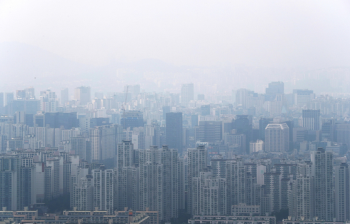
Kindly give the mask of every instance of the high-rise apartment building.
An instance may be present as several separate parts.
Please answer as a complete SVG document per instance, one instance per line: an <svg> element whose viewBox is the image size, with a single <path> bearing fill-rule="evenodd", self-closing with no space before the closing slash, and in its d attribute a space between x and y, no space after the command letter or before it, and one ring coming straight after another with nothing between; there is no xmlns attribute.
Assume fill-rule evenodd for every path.
<svg viewBox="0 0 350 224"><path fill-rule="evenodd" d="M98 169L96 169L92 170L93 182L93 186L94 188L93 193L93 197L94 207L97 207L99 210L104 211L108 211L109 214L113 214L114 199L113 195L114 191L114 173L112 169L107 169L103 166L102 166Z"/></svg>
<svg viewBox="0 0 350 224"><path fill-rule="evenodd" d="M181 90L181 104L184 105L188 105L188 103L192 100L194 100L194 88L193 83L188 83L190 84L183 84Z"/></svg>
<svg viewBox="0 0 350 224"><path fill-rule="evenodd" d="M294 89L293 92L294 105L299 106L297 107L302 107L307 105L315 96L315 95L312 90L302 89Z"/></svg>
<svg viewBox="0 0 350 224"><path fill-rule="evenodd" d="M287 124L283 123L284 124L268 124L266 128L265 129L265 151L268 152L285 152L289 150L289 128Z"/></svg>
<svg viewBox="0 0 350 224"><path fill-rule="evenodd" d="M86 104L91 102L91 91L90 87L82 86L80 87L75 88L75 100L79 101L79 104L82 105L86 105Z"/></svg>
<svg viewBox="0 0 350 224"><path fill-rule="evenodd" d="M182 154L183 150L183 136L182 117L182 113L180 112L171 112L166 114L166 143L170 149L177 149L180 155Z"/></svg>
<svg viewBox="0 0 350 224"><path fill-rule="evenodd" d="M335 192L334 190L335 196L335 213L336 221L343 222L350 219L350 204L349 173L349 169L348 164L344 163L343 163L336 167L335 172Z"/></svg>
<svg viewBox="0 0 350 224"><path fill-rule="evenodd" d="M41 110L44 112L57 112L58 102L55 92L50 91L52 90L47 90L45 91L41 91L40 94L40 98Z"/></svg>
<svg viewBox="0 0 350 224"><path fill-rule="evenodd" d="M200 172L199 177L194 177L192 181L193 206L193 215L206 215L211 216L222 215L226 215L227 211L226 192L226 180L227 179L213 176L211 172Z"/></svg>
<svg viewBox="0 0 350 224"><path fill-rule="evenodd" d="M201 172L205 171L207 167L207 149L202 145L201 145L196 148L189 148L187 152L187 170L188 168L187 175L188 188L187 197L187 209L189 214L194 214L195 210L194 211L195 208L193 202L193 191L192 193L193 178L198 177L199 177L200 173Z"/></svg>
<svg viewBox="0 0 350 224"><path fill-rule="evenodd" d="M179 185L178 152L174 149L169 149L166 145L159 149L155 146L149 149L140 151L139 180L140 186L140 209L145 210L148 206L148 208L159 212L161 220L168 220L178 217L179 201Z"/></svg>
<svg viewBox="0 0 350 224"><path fill-rule="evenodd" d="M66 103L69 102L69 92L68 88L65 88L61 90L61 106L65 106Z"/></svg>
<svg viewBox="0 0 350 224"><path fill-rule="evenodd" d="M320 110L304 110L302 111L303 127L306 128L308 130L320 130Z"/></svg>
<svg viewBox="0 0 350 224"><path fill-rule="evenodd" d="M329 221L333 220L334 216L334 194L333 189L334 191L333 180L333 152L327 152L322 148L318 148L317 151L312 151L311 153L312 171L311 169L313 180L314 180L313 187L313 199L312 201L314 209L314 216L317 216L321 220Z"/></svg>
<svg viewBox="0 0 350 224"><path fill-rule="evenodd" d="M117 140L116 142L117 136L116 129L114 125L106 125L104 126L100 126L93 128L90 129L91 152L91 154L92 161L99 161L109 159L113 159L116 153L116 146Z"/></svg>

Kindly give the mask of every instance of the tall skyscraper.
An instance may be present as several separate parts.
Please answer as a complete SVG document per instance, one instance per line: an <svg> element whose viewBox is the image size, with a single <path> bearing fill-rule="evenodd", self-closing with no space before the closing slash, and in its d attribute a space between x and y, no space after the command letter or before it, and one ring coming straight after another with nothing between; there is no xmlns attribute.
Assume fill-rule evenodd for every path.
<svg viewBox="0 0 350 224"><path fill-rule="evenodd" d="M320 110L303 110L302 113L303 123L303 127L307 129L308 130L320 130Z"/></svg>
<svg viewBox="0 0 350 224"><path fill-rule="evenodd" d="M86 105L86 104L91 102L91 91L90 87L82 86L81 87L77 87L75 90L75 100L79 101L79 104L82 105Z"/></svg>
<svg viewBox="0 0 350 224"><path fill-rule="evenodd" d="M209 142L214 143L222 140L222 122L220 121L199 121L198 137L196 138L203 142Z"/></svg>
<svg viewBox="0 0 350 224"><path fill-rule="evenodd" d="M64 106L69 100L69 92L68 88L65 88L61 90L61 106Z"/></svg>
<svg viewBox="0 0 350 224"><path fill-rule="evenodd" d="M289 128L287 124L283 123L284 124L268 124L266 128L265 129L265 151L268 152L285 152L289 150Z"/></svg>
<svg viewBox="0 0 350 224"><path fill-rule="evenodd" d="M312 151L311 154L312 170L311 170L314 181L313 190L313 201L312 199L314 210L314 216L317 216L321 220L332 221L334 217L334 195L333 188L334 190L333 181L333 152L327 152L322 148L318 148L317 151Z"/></svg>
<svg viewBox="0 0 350 224"><path fill-rule="evenodd" d="M270 101L274 100L276 97L276 95L284 94L284 83L282 82L272 82L268 84L268 88L266 88L266 91L265 100Z"/></svg>
<svg viewBox="0 0 350 224"><path fill-rule="evenodd" d="M182 120L182 113L180 112L172 112L166 114L166 143L170 149L177 149L180 155L182 154L183 150L182 146L183 144L183 139Z"/></svg>
<svg viewBox="0 0 350 224"><path fill-rule="evenodd" d="M190 84L183 84L181 90L181 101L182 105L186 105L192 100L194 100L194 88L193 83L188 83Z"/></svg>

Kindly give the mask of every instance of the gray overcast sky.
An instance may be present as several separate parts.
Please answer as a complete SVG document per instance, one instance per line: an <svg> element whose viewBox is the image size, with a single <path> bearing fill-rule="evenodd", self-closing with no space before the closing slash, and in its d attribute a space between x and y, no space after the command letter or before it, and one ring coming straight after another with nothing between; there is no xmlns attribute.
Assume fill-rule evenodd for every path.
<svg viewBox="0 0 350 224"><path fill-rule="evenodd" d="M188 1L85 1L47 1L17 1L0 1L0 42L18 42L33 45L78 62L95 65L106 65L112 58L123 61L133 61L148 58L153 58L177 65L224 65L243 64L256 66L289 67L303 66L316 67L339 66L350 66L350 1L335 0L323 1L317 0L273 1L269 0L255 1Z"/></svg>

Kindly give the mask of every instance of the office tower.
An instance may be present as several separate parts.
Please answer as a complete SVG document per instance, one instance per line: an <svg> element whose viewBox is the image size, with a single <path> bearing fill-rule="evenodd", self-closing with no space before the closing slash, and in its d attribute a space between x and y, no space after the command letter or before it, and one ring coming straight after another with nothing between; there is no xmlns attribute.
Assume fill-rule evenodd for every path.
<svg viewBox="0 0 350 224"><path fill-rule="evenodd" d="M93 182L93 202L95 208L96 206L99 210L104 211L108 211L108 214L113 214L114 209L113 208L114 203L113 200L114 199L113 195L114 191L113 189L114 181L113 177L114 173L112 169L107 169L103 166L102 166L98 169L96 169L92 170Z"/></svg>
<svg viewBox="0 0 350 224"><path fill-rule="evenodd" d="M14 99L14 93L5 93L5 106L9 105Z"/></svg>
<svg viewBox="0 0 350 224"><path fill-rule="evenodd" d="M204 116L210 115L210 105L202 105L201 108L201 115Z"/></svg>
<svg viewBox="0 0 350 224"><path fill-rule="evenodd" d="M268 152L285 152L289 150L289 127L284 123L282 124L268 124L266 128L265 129L265 151Z"/></svg>
<svg viewBox="0 0 350 224"><path fill-rule="evenodd" d="M308 130L320 130L320 110L303 110L302 113L303 123L303 127L307 129Z"/></svg>
<svg viewBox="0 0 350 224"><path fill-rule="evenodd" d="M307 105L313 98L314 100L314 94L312 90L308 90L294 89L293 92L294 101L294 105L299 106L297 107L302 107Z"/></svg>
<svg viewBox="0 0 350 224"><path fill-rule="evenodd" d="M82 86L80 87L75 88L75 100L79 101L79 104L82 105L86 105L86 104L91 102L91 92L90 87Z"/></svg>
<svg viewBox="0 0 350 224"><path fill-rule="evenodd" d="M194 177L192 182L193 204L193 215L206 215L211 216L222 215L226 215L227 211L226 206L227 205L226 200L226 180L227 179L213 176L211 172L200 172L199 177Z"/></svg>
<svg viewBox="0 0 350 224"><path fill-rule="evenodd" d="M178 218L179 192L179 182L178 155L177 150L168 148L166 145L159 149L155 146L149 149L140 151L140 172L139 176L140 190L140 210L145 210L147 207L151 210L159 211L160 218L161 220L168 221L173 218Z"/></svg>
<svg viewBox="0 0 350 224"><path fill-rule="evenodd" d="M236 130L236 134L244 134L245 136L245 146L246 154L249 154L249 144L252 138L252 123L250 119L250 116L246 115L237 115L235 120L232 121L232 125L231 127Z"/></svg>
<svg viewBox="0 0 350 224"><path fill-rule="evenodd" d="M344 163L343 163L336 167L335 172L335 213L336 221L341 222L345 222L343 221L349 220L350 214L350 200L349 177L349 169L348 164Z"/></svg>
<svg viewBox="0 0 350 224"><path fill-rule="evenodd" d="M65 129L71 129L77 127L78 127L79 123L78 124L77 113L75 112L66 113L62 112L47 112L49 113L44 113L44 121L43 125L44 127L59 128L63 127Z"/></svg>
<svg viewBox="0 0 350 224"><path fill-rule="evenodd" d="M183 84L181 88L181 104L184 105L188 105L188 103L192 100L194 100L194 88L193 83L188 83L190 84Z"/></svg>
<svg viewBox="0 0 350 224"><path fill-rule="evenodd" d="M268 88L266 88L266 93L265 100L267 101L271 101L275 100L276 96L279 95L283 95L284 93L284 83L282 82L272 82L268 84Z"/></svg>
<svg viewBox="0 0 350 224"><path fill-rule="evenodd" d="M166 114L166 143L170 149L177 149L180 155L182 154L183 150L182 146L183 140L182 113L180 112L171 112Z"/></svg>
<svg viewBox="0 0 350 224"><path fill-rule="evenodd" d="M58 105L57 97L56 96L55 92L53 92L50 90L45 90L47 91L42 91L40 92L40 96L41 110L44 112L56 112Z"/></svg>
<svg viewBox="0 0 350 224"><path fill-rule="evenodd" d="M122 116L121 121L121 125L123 126L123 130L124 129L130 128L130 130L133 130L134 127L142 127L144 126L143 113L140 111L132 110L130 111L125 111L123 115Z"/></svg>
<svg viewBox="0 0 350 224"><path fill-rule="evenodd" d="M196 114L192 114L191 117L191 126L193 127L198 126L198 115Z"/></svg>
<svg viewBox="0 0 350 224"><path fill-rule="evenodd" d="M69 103L69 92L68 88L65 88L61 90L61 106L65 106L68 101Z"/></svg>
<svg viewBox="0 0 350 224"><path fill-rule="evenodd" d="M116 129L114 125L104 125L106 126L101 126L93 128L90 129L90 134L92 161L110 160L114 158L115 154L117 140L116 142Z"/></svg>
<svg viewBox="0 0 350 224"><path fill-rule="evenodd" d="M187 201L187 210L189 214L194 214L193 199L192 186L193 178L195 177L199 177L200 173L200 172L204 171L207 167L207 149L202 145L201 145L196 148L189 148L187 152L187 180L188 184Z"/></svg>
<svg viewBox="0 0 350 224"><path fill-rule="evenodd" d="M322 134L322 140L330 141L334 141L335 139L336 127L335 120L331 119L327 119L322 122L321 132Z"/></svg>
<svg viewBox="0 0 350 224"><path fill-rule="evenodd" d="M273 119L271 118L260 118L259 121L259 139L264 140L265 138L265 129L268 124L273 122Z"/></svg>
<svg viewBox="0 0 350 224"><path fill-rule="evenodd" d="M349 147L350 143L350 137L349 139L350 133L350 124L348 123L340 123L335 125L335 132L337 143L342 144L347 144Z"/></svg>
<svg viewBox="0 0 350 224"><path fill-rule="evenodd" d="M222 139L222 122L220 121L199 121L199 126L197 139L203 142L208 142L212 143L223 140Z"/></svg>
<svg viewBox="0 0 350 224"><path fill-rule="evenodd" d="M312 175L314 180L313 195L314 200L313 201L314 212L314 216L316 216L321 220L329 221L333 220L334 215L334 211L333 178L333 152L327 152L322 148L318 148L317 151L312 151L311 153L312 171Z"/></svg>

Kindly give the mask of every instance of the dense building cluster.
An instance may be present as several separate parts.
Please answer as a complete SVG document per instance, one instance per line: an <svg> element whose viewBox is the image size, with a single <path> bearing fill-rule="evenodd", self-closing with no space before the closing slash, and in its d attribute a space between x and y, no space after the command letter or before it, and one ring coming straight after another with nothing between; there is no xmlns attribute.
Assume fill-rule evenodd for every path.
<svg viewBox="0 0 350 224"><path fill-rule="evenodd" d="M246 89L240 89L227 96L206 96L199 94L196 98L193 84L183 84L180 94L170 93L153 93L141 92L140 86L126 86L124 92L108 93L96 92L92 98L90 87L77 87L74 92L74 99L70 99L68 88L62 90L60 99L51 90L41 91L38 99L33 88L19 90L14 93L0 93L0 207L6 208L0 215L5 214L30 208L64 197L69 199L68 211L56 219L68 220L67 213L86 216L95 212L101 212L100 219L109 222L129 217L124 213L130 210L139 212L132 220L142 220L146 223L177 220L189 215L188 223L238 223L242 222L274 224L277 217L283 217L285 223L311 223L321 220L329 222L344 222L350 219L350 173L347 159L350 143L350 124L349 119L350 99L314 94L312 90L297 90L285 95L283 82L272 82L262 95ZM118 211L124 211L123 217L118 215Z"/></svg>

